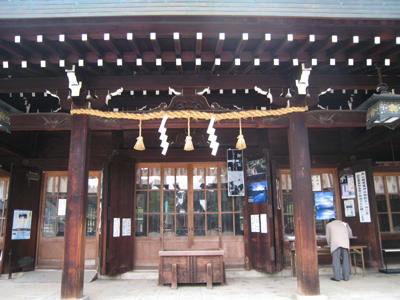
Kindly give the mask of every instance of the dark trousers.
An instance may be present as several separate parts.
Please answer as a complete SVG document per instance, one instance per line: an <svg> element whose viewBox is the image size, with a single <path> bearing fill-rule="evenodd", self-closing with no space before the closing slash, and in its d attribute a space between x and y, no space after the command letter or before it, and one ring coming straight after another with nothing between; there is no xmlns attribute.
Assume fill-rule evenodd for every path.
<svg viewBox="0 0 400 300"><path fill-rule="evenodd" d="M349 280L350 274L350 264L349 249L348 249L340 247L333 251L332 254L332 259L333 273L334 277L337 281L342 279L346 281Z"/></svg>

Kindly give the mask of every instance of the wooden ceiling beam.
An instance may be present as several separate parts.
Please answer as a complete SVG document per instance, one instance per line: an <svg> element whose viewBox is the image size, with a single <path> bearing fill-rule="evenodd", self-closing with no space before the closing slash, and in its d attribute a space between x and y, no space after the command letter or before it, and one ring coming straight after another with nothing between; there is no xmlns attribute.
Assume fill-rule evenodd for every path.
<svg viewBox="0 0 400 300"><path fill-rule="evenodd" d="M94 46L93 42L88 36L86 41L82 41L82 42L89 50L90 51L96 55L98 57L102 57L102 53L101 53L97 50L96 46Z"/></svg>
<svg viewBox="0 0 400 300"><path fill-rule="evenodd" d="M153 50L156 56L161 56L161 48L159 43L155 32L151 32L150 35L150 41L152 45Z"/></svg>
<svg viewBox="0 0 400 300"><path fill-rule="evenodd" d="M217 75L201 74L193 75L189 76L185 75L137 75L133 76L89 76L86 83L88 88L93 89L116 89L122 86L126 89L133 90L140 90L144 89L151 90L167 90L169 86L175 86L178 84L182 86L202 87L208 86L212 89L229 89L234 88L241 89L252 88L256 85L263 86L267 83L269 87L274 87L278 88L287 87L292 84L286 76L276 74L260 75L238 75L221 74ZM11 78L0 79L0 93L4 94L24 92L42 92L47 88L63 89L68 87L68 83L66 75L61 77ZM375 89L378 81L378 76L348 75L326 75L320 74L314 77L311 73L310 80L310 87L325 87L329 82L329 87L336 89ZM385 81L391 88L400 88L400 83L396 76L386 76Z"/></svg>
<svg viewBox="0 0 400 300"><path fill-rule="evenodd" d="M196 37L195 50L195 54L196 56L200 56L202 52L202 46L203 38L202 33L196 33Z"/></svg>
<svg viewBox="0 0 400 300"><path fill-rule="evenodd" d="M11 55L18 58L22 59L28 55L25 52L18 49L14 49L16 48L10 45L12 44L10 44L5 41L1 40L0 43L0 48L4 50L10 54Z"/></svg>
<svg viewBox="0 0 400 300"><path fill-rule="evenodd" d="M61 131L70 130L71 122L71 115L64 113L37 113L33 114L11 114L11 131ZM365 127L366 112L360 111L348 111L334 110L330 111L322 110L306 112L306 124L308 128L327 128L350 127ZM138 122L122 119L112 122L108 119L96 118L90 118L90 130L137 130L138 126ZM281 116L279 117L268 117L249 119L242 119L242 128L288 128L288 123L287 116ZM223 120L215 124L214 128L232 128L237 129L238 125L237 120ZM168 121L167 128L187 128L187 120L183 119L172 119ZM142 128L145 129L155 130L159 128L160 120L151 120L142 122ZM191 123L191 128L208 128L208 120L196 120Z"/></svg>
<svg viewBox="0 0 400 300"><path fill-rule="evenodd" d="M182 51L180 38L180 34L177 32L176 31L173 35L174 44L175 52L176 56L180 56Z"/></svg>
<svg viewBox="0 0 400 300"><path fill-rule="evenodd" d="M242 39L239 41L235 51L234 54L235 57L239 57L245 48L246 45L248 40L248 33L242 33Z"/></svg>
<svg viewBox="0 0 400 300"><path fill-rule="evenodd" d="M220 56L223 50L223 47L225 39L225 33L222 32L220 33L219 34L215 50L215 56Z"/></svg>

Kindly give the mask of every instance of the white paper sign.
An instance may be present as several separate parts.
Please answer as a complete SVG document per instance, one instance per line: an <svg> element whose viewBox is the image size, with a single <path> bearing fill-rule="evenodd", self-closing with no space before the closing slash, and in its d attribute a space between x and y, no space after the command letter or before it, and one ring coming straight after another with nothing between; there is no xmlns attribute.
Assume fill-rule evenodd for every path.
<svg viewBox="0 0 400 300"><path fill-rule="evenodd" d="M131 236L131 218L122 218L122 236Z"/></svg>
<svg viewBox="0 0 400 300"><path fill-rule="evenodd" d="M348 200L344 200L345 216L348 217L355 217L355 209L354 200L352 199Z"/></svg>
<svg viewBox="0 0 400 300"><path fill-rule="evenodd" d="M14 210L13 222L12 229L12 234L11 239L13 240L17 240L30 239L31 230L32 212L31 210Z"/></svg>
<svg viewBox="0 0 400 300"><path fill-rule="evenodd" d="M251 232L260 232L260 219L258 214L254 214L250 216L251 220Z"/></svg>
<svg viewBox="0 0 400 300"><path fill-rule="evenodd" d="M62 198L60 199L58 199L58 216L65 216L66 212L66 200L68 199Z"/></svg>
<svg viewBox="0 0 400 300"><path fill-rule="evenodd" d="M322 191L321 183L321 179L320 175L312 175L312 191Z"/></svg>
<svg viewBox="0 0 400 300"><path fill-rule="evenodd" d="M365 170L360 172L355 172L356 181L357 197L358 201L359 213L360 222L363 223L367 223L371 222L370 209L369 204L368 191L366 174Z"/></svg>
<svg viewBox="0 0 400 300"><path fill-rule="evenodd" d="M114 218L113 221L113 237L120 237L120 218Z"/></svg>
<svg viewBox="0 0 400 300"><path fill-rule="evenodd" d="M260 214L260 219L261 229L261 233L266 233L268 232L267 225L267 214Z"/></svg>

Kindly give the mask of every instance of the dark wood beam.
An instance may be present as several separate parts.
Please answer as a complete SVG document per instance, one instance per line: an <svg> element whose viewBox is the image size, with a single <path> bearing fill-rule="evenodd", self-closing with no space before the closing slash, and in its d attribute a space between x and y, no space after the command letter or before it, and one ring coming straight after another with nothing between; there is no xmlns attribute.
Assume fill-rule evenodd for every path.
<svg viewBox="0 0 400 300"><path fill-rule="evenodd" d="M25 57L26 57L26 55L25 51L21 51L20 49L16 49L9 44L5 41L0 40L0 49L2 49L4 50L13 56L14 56L21 59Z"/></svg>
<svg viewBox="0 0 400 300"><path fill-rule="evenodd" d="M90 51L96 55L96 56L100 58L104 55L98 51L96 46L94 45L92 40L91 40L88 36L86 41L82 41L82 42L89 50Z"/></svg>
<svg viewBox="0 0 400 300"><path fill-rule="evenodd" d="M218 38L215 50L215 56L220 56L222 52L224 43L224 39L220 38Z"/></svg>
<svg viewBox="0 0 400 300"><path fill-rule="evenodd" d="M129 46L135 54L137 56L141 56L142 54L138 45L137 40L136 42L136 37L132 34L131 40L128 40L128 44Z"/></svg>
<svg viewBox="0 0 400 300"><path fill-rule="evenodd" d="M11 131L68 131L71 127L71 115L66 113L34 113L30 114L11 114ZM365 127L365 120L366 112L358 111L309 111L305 113L305 121L308 128L341 128L346 127L350 128L361 127ZM119 119L121 120L96 118L90 118L90 130L136 130L138 127L138 123L131 120ZM287 116L279 117L266 117L242 120L242 128L288 128ZM237 121L233 120L224 120L215 124L215 128L237 128ZM168 120L168 128L186 128L187 124L186 120L175 120ZM154 120L150 121L144 121L142 125L143 129L159 129L159 120ZM199 120L191 122L191 127L196 128L207 128L209 122L206 120Z"/></svg>
<svg viewBox="0 0 400 300"><path fill-rule="evenodd" d="M202 44L203 40L202 39L202 35L201 38L196 36L195 51L195 55L197 56L201 55L202 49Z"/></svg>
<svg viewBox="0 0 400 300"><path fill-rule="evenodd" d="M287 88L291 83L288 78L277 74L271 73L267 75L239 75L221 74L217 75L203 74L197 74L189 76L184 74L180 75L153 75L117 76L89 76L86 83L88 88L93 90L100 89L116 89L122 86L126 89L131 90L167 90L169 86L186 86L201 87L208 86L212 89L252 89L255 85L260 86L264 86L267 82L269 87L274 88ZM42 92L46 89L53 89L60 90L68 88L68 81L66 76L60 77L9 78L0 79L0 94L16 93L23 92ZM355 75L310 75L310 88L326 87L328 82L331 88L336 89L353 89L368 90L375 89L378 81L377 76ZM392 88L396 88L400 87L400 81L394 76L391 77L387 76L384 81Z"/></svg>
<svg viewBox="0 0 400 300"><path fill-rule="evenodd" d="M180 56L181 54L181 45L179 33L178 34L178 38L175 38L174 36L174 44L175 52L176 56Z"/></svg>
<svg viewBox="0 0 400 300"><path fill-rule="evenodd" d="M107 47L115 54L120 58L121 57L121 53L117 47L116 46L113 40L111 39L108 41L106 41Z"/></svg>
<svg viewBox="0 0 400 300"><path fill-rule="evenodd" d="M150 41L152 45L154 53L157 55L155 56L160 56L161 54L161 49L160 45L156 36L154 38L150 37Z"/></svg>
<svg viewBox="0 0 400 300"><path fill-rule="evenodd" d="M235 57L239 57L243 51L245 47L248 40L248 35L246 39L245 37L245 35L243 32L242 37L243 38L239 41L235 51L234 54Z"/></svg>

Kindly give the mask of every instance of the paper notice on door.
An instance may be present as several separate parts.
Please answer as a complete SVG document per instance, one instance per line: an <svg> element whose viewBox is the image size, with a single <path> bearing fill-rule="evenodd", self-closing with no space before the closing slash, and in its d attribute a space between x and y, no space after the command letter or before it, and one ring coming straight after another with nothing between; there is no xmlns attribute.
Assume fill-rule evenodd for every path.
<svg viewBox="0 0 400 300"><path fill-rule="evenodd" d="M267 225L267 214L260 214L260 221L261 229L261 233L266 233L268 232Z"/></svg>
<svg viewBox="0 0 400 300"><path fill-rule="evenodd" d="M63 198L59 198L61 199L58 199L58 216L65 216L66 214L66 203L67 199Z"/></svg>
<svg viewBox="0 0 400 300"><path fill-rule="evenodd" d="M131 218L122 218L122 236L131 236Z"/></svg>
<svg viewBox="0 0 400 300"><path fill-rule="evenodd" d="M114 218L113 221L113 237L120 237L120 218Z"/></svg>
<svg viewBox="0 0 400 300"><path fill-rule="evenodd" d="M259 214L255 214L250 216L251 220L251 232L260 232L260 221Z"/></svg>

